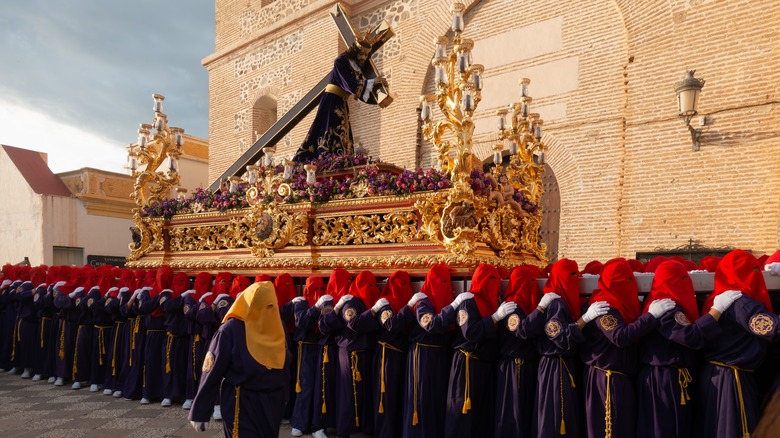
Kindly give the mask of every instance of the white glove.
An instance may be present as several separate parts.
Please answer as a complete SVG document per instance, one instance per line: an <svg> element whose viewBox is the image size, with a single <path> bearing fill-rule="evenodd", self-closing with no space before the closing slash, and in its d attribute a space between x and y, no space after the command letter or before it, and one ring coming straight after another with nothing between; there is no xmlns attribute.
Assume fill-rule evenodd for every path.
<svg viewBox="0 0 780 438"><path fill-rule="evenodd" d="M57 288L64 286L66 283L66 281L60 281L56 283L55 283L54 287Z"/></svg>
<svg viewBox="0 0 780 438"><path fill-rule="evenodd" d="M492 316L493 321L497 322L502 320L508 316L508 315L516 310L517 306L515 302L508 301L503 303L499 306L497 310Z"/></svg>
<svg viewBox="0 0 780 438"><path fill-rule="evenodd" d="M108 296L109 293L116 290L118 291L118 288L117 287L113 287L111 288L107 291L106 292L104 295L104 296Z"/></svg>
<svg viewBox="0 0 780 438"><path fill-rule="evenodd" d="M586 312L582 317L583 321L587 323L602 315L606 314L610 308L609 303L601 301L591 304Z"/></svg>
<svg viewBox="0 0 780 438"><path fill-rule="evenodd" d="M321 296L315 304L316 309L321 309L325 302L328 301L333 301L333 297L331 295L328 294Z"/></svg>
<svg viewBox="0 0 780 438"><path fill-rule="evenodd" d="M197 291L193 290L187 290L181 294L181 297L185 297L189 295L193 294Z"/></svg>
<svg viewBox="0 0 780 438"><path fill-rule="evenodd" d="M766 265L765 270L770 272L771 275L776 276L780 276L780 262L776 262Z"/></svg>
<svg viewBox="0 0 780 438"><path fill-rule="evenodd" d="M119 289L119 293L121 294L125 293L129 291L129 288L127 287L123 287Z"/></svg>
<svg viewBox="0 0 780 438"><path fill-rule="evenodd" d="M380 298L371 309L373 313L377 313L382 307L390 305L388 300L384 298Z"/></svg>
<svg viewBox="0 0 780 438"><path fill-rule="evenodd" d="M11 284L11 281L7 279L5 281L4 279L1 286L0 284L0 289L3 289L7 287ZM65 284L65 282L61 282L59 283ZM60 284L58 283L57 283L58 285Z"/></svg>
<svg viewBox="0 0 780 438"><path fill-rule="evenodd" d="M648 312L658 319L675 307L675 303L673 300L666 298L668 299L656 300L651 303L648 308Z"/></svg>
<svg viewBox="0 0 780 438"><path fill-rule="evenodd" d="M468 299L472 299L474 295L470 292L465 292L461 293L455 297L452 303L452 307L455 308L459 307L461 303Z"/></svg>
<svg viewBox="0 0 780 438"><path fill-rule="evenodd" d="M414 307L417 303L418 302L425 298L428 298L426 294L422 292L416 292L409 301L408 304L409 307Z"/></svg>
<svg viewBox="0 0 780 438"><path fill-rule="evenodd" d="M199 432L202 432L206 430L206 424L207 423L203 422L190 421L190 423L195 430Z"/></svg>
<svg viewBox="0 0 780 438"><path fill-rule="evenodd" d="M734 290L730 290L722 293L718 295L714 298L712 308L720 312L720 313L724 313L734 302L742 296L742 292Z"/></svg>
<svg viewBox="0 0 780 438"><path fill-rule="evenodd" d="M345 294L347 295L342 296L338 302L334 307L334 310L338 311L349 301L353 298L353 296L349 294Z"/></svg>
<svg viewBox="0 0 780 438"><path fill-rule="evenodd" d="M538 307L542 309L542 310L546 309L553 300L559 299L562 298L558 294L550 292L543 295L538 305Z"/></svg>
<svg viewBox="0 0 780 438"><path fill-rule="evenodd" d="M203 302L205 298L212 295L212 292L208 292L204 294L203 295L200 299L199 302Z"/></svg>
<svg viewBox="0 0 780 438"><path fill-rule="evenodd" d="M78 294L84 290L84 288L83 287L79 287L74 290L74 291L67 295L72 299L75 298Z"/></svg>
<svg viewBox="0 0 780 438"><path fill-rule="evenodd" d="M301 296L294 297L291 301L294 303L300 302L305 300L305 298Z"/></svg>
<svg viewBox="0 0 780 438"><path fill-rule="evenodd" d="M137 299L138 295L141 293L142 289L136 289L133 294L132 294L130 299L131 301Z"/></svg>

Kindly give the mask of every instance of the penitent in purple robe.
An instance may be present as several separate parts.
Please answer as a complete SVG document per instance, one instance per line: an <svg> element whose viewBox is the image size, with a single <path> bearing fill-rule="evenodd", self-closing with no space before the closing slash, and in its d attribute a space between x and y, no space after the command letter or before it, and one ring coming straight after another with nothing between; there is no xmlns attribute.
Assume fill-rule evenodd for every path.
<svg viewBox="0 0 780 438"><path fill-rule="evenodd" d="M314 402L312 418L312 430L317 430L336 427L336 393L338 385L338 354L337 335L342 327L340 319L330 319L331 323L326 320L326 316L333 311L333 302L327 301L323 306L317 321L317 326L319 330L317 359L314 383Z"/></svg>
<svg viewBox="0 0 780 438"><path fill-rule="evenodd" d="M37 288L33 299L39 320L38 333L36 342L36 347L34 373L45 377L54 376L54 358L56 335L55 329L56 314L53 302L52 290L53 286L42 285Z"/></svg>
<svg viewBox="0 0 780 438"><path fill-rule="evenodd" d="M247 348L245 326L243 320L231 319L220 327L210 344L198 391L189 414L189 420L199 422L208 422L212 415L215 401L219 401L223 418L223 430L227 438L233 437L236 419L239 437L278 437L290 377L286 366L282 369L269 369L259 363L252 357ZM216 399L221 390L220 400ZM288 353L287 361L291 360Z"/></svg>
<svg viewBox="0 0 780 438"><path fill-rule="evenodd" d="M637 425L636 436L640 438L669 437L685 438L691 436L694 400L690 399L689 388L692 392L692 370L695 362L694 351L703 348L705 341L714 340L721 332L718 322L710 315L706 314L692 323L688 320L680 305L660 317L658 329L644 336L640 346L640 361L641 367L637 380Z"/></svg>
<svg viewBox="0 0 780 438"><path fill-rule="evenodd" d="M0 290L0 369L8 370L12 367L11 360L11 352L13 344L13 336L15 329L17 312L17 308L11 300L11 288L17 287L22 282L15 282L5 288Z"/></svg>
<svg viewBox="0 0 780 438"><path fill-rule="evenodd" d="M320 406L321 401L315 398L315 382L318 371L317 362L319 351L317 323L320 315L319 309L309 306L307 300L302 300L295 303L293 308L296 328L294 339L296 343L298 355L293 377L297 391L291 418L291 427L303 431L310 431L312 425L313 409Z"/></svg>
<svg viewBox="0 0 780 438"><path fill-rule="evenodd" d="M762 303L744 295L722 314L719 323L723 333L704 346L703 353L705 364L702 370L696 407L698 418L707 420L698 422L694 436L709 437L743 437L743 423L750 433L756 426L760 412L756 385L753 373L764 361L768 343L780 341L780 317L767 311Z"/></svg>
<svg viewBox="0 0 780 438"><path fill-rule="evenodd" d="M93 288L86 297L88 310L92 313L94 326L93 330L91 364L90 384L105 385L107 370L110 372L111 356L110 344L113 337L113 322L111 316L105 305L106 298L102 296L101 291Z"/></svg>
<svg viewBox="0 0 780 438"><path fill-rule="evenodd" d="M516 310L499 323L498 330L499 357L496 375L496 425L495 436L498 438L510 436L520 438L536 437L536 415L535 411L536 385L539 357L534 339L544 332L545 314L535 309L527 318L520 306Z"/></svg>
<svg viewBox="0 0 780 438"><path fill-rule="evenodd" d="M158 309L161 294L151 297L148 290L143 290L138 297L139 302L138 309L139 314L145 315L144 323L146 328L143 358L143 370L142 397L149 400L159 400L163 398L163 375L165 368L165 348L166 334L163 316L155 316L154 311Z"/></svg>
<svg viewBox="0 0 780 438"><path fill-rule="evenodd" d="M660 323L651 313L646 313L631 323L626 323L619 311L613 308L583 329L585 341L580 350L582 359L586 366L584 389L587 435L592 438L604 436L609 424L614 437L633 436L636 430L636 397L634 387L634 380L638 370L638 352L636 342L643 336L656 329Z"/></svg>
<svg viewBox="0 0 780 438"><path fill-rule="evenodd" d="M340 436L358 432L373 433L372 372L372 357L375 346L374 332L379 328L371 310L366 308L361 299L354 298L346 302L339 312L331 312L325 315L325 321L332 328L341 327L338 342L338 372L336 396L336 433Z"/></svg>
<svg viewBox="0 0 780 438"><path fill-rule="evenodd" d="M166 330L166 340L164 352L163 397L167 399L184 399L186 392L186 381L188 350L187 322L183 313L183 306L184 298L180 296L173 298L171 292L163 291L160 298L160 307L164 313L164 323Z"/></svg>
<svg viewBox="0 0 780 438"><path fill-rule="evenodd" d="M202 334L202 325L197 321L196 317L198 310L198 301L192 296L195 294L187 294L183 299L183 307L182 311L186 322L186 328L188 336L188 344L189 350L187 354L187 364L185 386L185 398L189 400L193 400L199 384L202 366L206 351L208 345L203 341Z"/></svg>
<svg viewBox="0 0 780 438"><path fill-rule="evenodd" d="M36 340L38 320L38 315L33 301L35 293L34 285L29 281L25 281L20 287L15 294L15 299L18 306L17 320L18 318L16 344L14 348L16 366L21 368L30 369L34 368L35 362L35 351L34 347Z"/></svg>
<svg viewBox="0 0 780 438"><path fill-rule="evenodd" d="M75 342L75 349L72 366L72 375L71 377L74 382L89 382L91 374L93 349L92 349L94 326L94 318L87 305L88 304L87 291L83 291L75 297L74 305L80 310Z"/></svg>
<svg viewBox="0 0 780 438"><path fill-rule="evenodd" d="M409 319L411 344L408 351L406 363L406 403L404 403L403 426L403 438L443 437L444 431L444 423L447 399L448 379L452 352L450 347L452 332L449 327L455 323L456 312L451 305L445 306L440 314L436 314L433 304L427 297L416 304L414 313L406 314Z"/></svg>
<svg viewBox="0 0 780 438"><path fill-rule="evenodd" d="M123 396L125 399L136 400L140 399L142 395L143 377L144 345L146 334L146 327L143 315L138 310L139 301L137 299L130 303L128 298L121 298L120 306L120 310L127 318L127 322L124 327L126 335L125 345L123 346L127 359L123 367L120 378L123 383Z"/></svg>
<svg viewBox="0 0 780 438"><path fill-rule="evenodd" d="M457 308L457 323L460 329L455 331L453 346L454 352L450 370L446 404L444 436L449 438L493 436L495 427L494 403L495 399L495 368L498 350L498 344L496 338L496 326L491 315L481 316L475 299L467 299Z"/></svg>
<svg viewBox="0 0 780 438"><path fill-rule="evenodd" d="M314 120L304 141L296 153L294 161L304 163L316 160L319 156L334 155L353 155L352 135L349 117L348 96L353 95L365 102L369 102L370 93L366 93L366 85L373 87L373 81L368 85L356 62L346 55L340 55L335 61L329 80L329 85L321 97Z"/></svg>
<svg viewBox="0 0 780 438"><path fill-rule="evenodd" d="M109 354L104 388L113 391L122 391L124 386L122 379L122 370L127 361L127 349L126 345L127 337L127 319L122 313L120 307L120 299L127 301L130 295L129 291L119 292L116 297L109 296L105 298L104 305L105 309L110 316L113 326L111 338L108 345L108 354Z"/></svg>
<svg viewBox="0 0 780 438"><path fill-rule="evenodd" d="M390 305L385 305L374 315L380 328L377 332L377 344L373 360L373 403L375 438L396 438L401 436L403 413L404 385L407 349L409 345L408 336L408 322L413 319L413 311L405 304L396 315Z"/></svg>
<svg viewBox="0 0 780 438"><path fill-rule="evenodd" d="M74 301L70 298L68 294L62 293L55 288L54 304L60 313L60 323L57 329L57 339L55 351L55 376L69 381L72 377L72 369L78 323L81 313L81 309L75 306Z"/></svg>
<svg viewBox="0 0 780 438"><path fill-rule="evenodd" d="M539 438L560 437L576 438L582 436L584 427L581 414L581 403L580 390L581 384L579 362L577 355L577 345L584 341L583 334L572 317L564 300L552 300L546 311L545 335L539 337L537 343L540 359L538 371L537 407L538 417L537 425Z"/></svg>

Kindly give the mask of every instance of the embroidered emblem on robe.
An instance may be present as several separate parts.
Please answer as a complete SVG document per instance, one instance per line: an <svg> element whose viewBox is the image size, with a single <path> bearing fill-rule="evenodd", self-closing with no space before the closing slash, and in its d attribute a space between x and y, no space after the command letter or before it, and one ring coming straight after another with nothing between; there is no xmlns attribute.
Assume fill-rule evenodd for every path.
<svg viewBox="0 0 780 438"><path fill-rule="evenodd" d="M690 325L690 321L689 321L684 313L680 311L679 311L675 313L675 321L680 325L684 326L688 326Z"/></svg>
<svg viewBox="0 0 780 438"><path fill-rule="evenodd" d="M331 305L326 305L328 306L324 306L321 311L321 314L325 315L333 311L333 306Z"/></svg>
<svg viewBox="0 0 780 438"><path fill-rule="evenodd" d="M381 314L380 319L382 324L385 324L389 318L390 319L392 316L392 311L390 310L384 310Z"/></svg>
<svg viewBox="0 0 780 438"><path fill-rule="evenodd" d="M463 309L458 312L457 318L457 322L459 326L463 326L468 320L468 312L464 309Z"/></svg>
<svg viewBox="0 0 780 438"><path fill-rule="evenodd" d="M513 314L508 318L507 323L507 328L512 331L516 330L519 325L520 321L520 319L518 315L517 314Z"/></svg>
<svg viewBox="0 0 780 438"><path fill-rule="evenodd" d="M604 315L599 318L599 323L604 330L610 331L616 328L618 324L617 320L614 316L610 315Z"/></svg>
<svg viewBox="0 0 780 438"><path fill-rule="evenodd" d="M758 335L767 335L773 331L773 320L768 315L764 314L756 314L750 319L749 326L754 333Z"/></svg>
<svg viewBox="0 0 780 438"><path fill-rule="evenodd" d="M204 372L209 372L212 370L214 363L214 358L213 354L209 351L206 355L204 359L202 370Z"/></svg>
<svg viewBox="0 0 780 438"><path fill-rule="evenodd" d="M349 308L345 310L344 314L344 318L348 321L349 321L355 317L357 312L356 311L354 308Z"/></svg>
<svg viewBox="0 0 780 438"><path fill-rule="evenodd" d="M420 319L420 325L423 327L427 327L432 321L433 316L431 313L427 313L423 315L422 315Z"/></svg>
<svg viewBox="0 0 780 438"><path fill-rule="evenodd" d="M219 301L217 305L217 308L223 308L228 306L228 301L225 299L223 299Z"/></svg>
<svg viewBox="0 0 780 438"><path fill-rule="evenodd" d="M553 338L560 334L562 329L561 324L557 321L553 320L547 322L545 326L545 331L548 337L549 338Z"/></svg>

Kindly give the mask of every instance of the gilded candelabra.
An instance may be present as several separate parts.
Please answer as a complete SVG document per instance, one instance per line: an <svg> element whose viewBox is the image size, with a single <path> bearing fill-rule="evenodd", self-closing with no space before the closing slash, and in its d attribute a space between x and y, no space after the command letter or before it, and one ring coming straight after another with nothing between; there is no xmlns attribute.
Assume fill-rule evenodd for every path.
<svg viewBox="0 0 780 438"><path fill-rule="evenodd" d="M141 216L142 209L157 205L170 195L172 188L180 182L178 171L178 159L182 153L183 128L168 127L167 115L163 112L162 103L164 99L163 95L153 94L154 104L154 116L152 124L141 124L138 130L138 142L128 145L128 168L135 179L133 195L137 207L133 208L134 242L129 246L131 253L128 259L135 260L162 244L161 231L157 225ZM167 160L167 171L157 171Z"/></svg>
<svg viewBox="0 0 780 438"><path fill-rule="evenodd" d="M263 155L256 165L251 165L246 167L247 171L244 177L244 181L250 185L246 195L249 205L253 207L259 203L263 203L270 196L274 196L277 194L283 197L289 196L292 192L290 182L292 178L292 173L294 162L288 159L283 160L284 170L283 174L277 174L273 158L276 150L275 146L268 146L263 149ZM236 191L240 178L234 176L230 186L230 191Z"/></svg>
<svg viewBox="0 0 780 438"><path fill-rule="evenodd" d="M422 130L425 139L433 144L440 167L454 182L465 180L474 168L479 168L479 160L474 157L472 150L472 138L474 130L473 114L481 99L483 65L472 63L473 41L462 37L464 26L463 14L465 7L462 3L456 2L451 5L453 38L451 50L447 51L449 40L446 36L438 37L434 42L436 46L435 54L431 62L435 69L435 94L421 96L421 106ZM442 115L442 120L435 120L430 107L435 104Z"/></svg>

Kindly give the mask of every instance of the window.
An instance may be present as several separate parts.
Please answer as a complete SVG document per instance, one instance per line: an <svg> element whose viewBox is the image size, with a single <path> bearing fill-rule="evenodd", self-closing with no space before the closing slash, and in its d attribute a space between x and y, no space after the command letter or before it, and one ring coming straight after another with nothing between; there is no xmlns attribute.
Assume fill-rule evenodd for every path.
<svg viewBox="0 0 780 438"><path fill-rule="evenodd" d="M73 265L80 266L84 264L84 248L76 247L53 246L53 265Z"/></svg>

